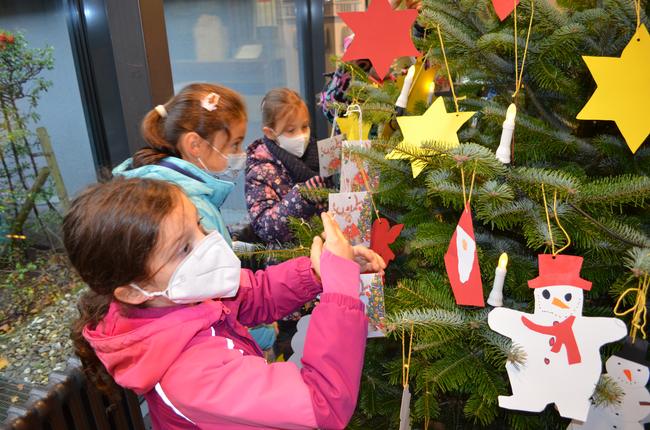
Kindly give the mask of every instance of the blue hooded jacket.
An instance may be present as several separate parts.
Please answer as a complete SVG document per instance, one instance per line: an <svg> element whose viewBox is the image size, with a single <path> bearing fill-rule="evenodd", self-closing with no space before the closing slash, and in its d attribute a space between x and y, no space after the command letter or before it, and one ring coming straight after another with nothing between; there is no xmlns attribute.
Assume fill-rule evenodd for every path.
<svg viewBox="0 0 650 430"><path fill-rule="evenodd" d="M220 208L234 187L234 183L215 178L193 164L177 157L167 157L161 160L161 165L155 164L132 168L132 159L129 158L112 170L114 177L118 175L130 178L144 178L167 181L178 185L197 208L201 221L202 226L209 231L217 230L232 247L231 238L221 213Z"/></svg>

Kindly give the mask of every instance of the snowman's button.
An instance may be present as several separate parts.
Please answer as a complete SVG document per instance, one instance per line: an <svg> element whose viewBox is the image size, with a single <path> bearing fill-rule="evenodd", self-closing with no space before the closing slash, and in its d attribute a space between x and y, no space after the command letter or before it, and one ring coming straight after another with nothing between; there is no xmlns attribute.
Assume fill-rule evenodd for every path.
<svg viewBox="0 0 650 430"><path fill-rule="evenodd" d="M552 346L555 344L555 337L551 337L549 340L549 345Z"/></svg>
<svg viewBox="0 0 650 430"><path fill-rule="evenodd" d="M544 358L544 362L547 366L550 362L551 361L547 358Z"/></svg>

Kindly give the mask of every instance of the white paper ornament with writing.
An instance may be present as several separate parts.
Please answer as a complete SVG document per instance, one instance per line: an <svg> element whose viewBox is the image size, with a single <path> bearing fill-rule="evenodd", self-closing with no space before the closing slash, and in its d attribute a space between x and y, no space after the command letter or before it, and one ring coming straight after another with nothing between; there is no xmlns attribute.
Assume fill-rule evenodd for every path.
<svg viewBox="0 0 650 430"><path fill-rule="evenodd" d="M499 407L540 413L549 403L554 403L561 416L582 421L586 420L591 404L590 400L601 373L601 358L599 350L602 345L621 339L628 332L625 324L617 318L582 317L583 291L591 289L591 283L579 277L583 258L567 255L539 255L539 276L527 283L534 289L535 309L533 315L503 307L493 309L488 316L488 322L491 329L509 338L526 353L525 363L506 362L506 367L513 394L509 396L498 396Z"/></svg>
<svg viewBox="0 0 650 430"><path fill-rule="evenodd" d="M297 324L297 330L291 340L291 347L294 353L289 357L287 361L292 362L299 368L302 368L302 364L301 360L303 356L304 348L305 343L311 314L301 317Z"/></svg>

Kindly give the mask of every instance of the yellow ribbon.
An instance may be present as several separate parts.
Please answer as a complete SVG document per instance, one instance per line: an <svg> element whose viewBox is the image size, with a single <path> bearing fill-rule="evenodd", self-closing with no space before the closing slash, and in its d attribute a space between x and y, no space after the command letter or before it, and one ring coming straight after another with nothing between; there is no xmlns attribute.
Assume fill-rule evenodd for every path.
<svg viewBox="0 0 650 430"><path fill-rule="evenodd" d="M514 34L515 56L515 91L512 97L516 97L522 84L523 78L523 72L526 59L529 42L529 38L531 33L532 25L534 14L534 0L531 0L531 12L525 46L522 61L521 68L519 71L518 58L518 50L517 41L518 37L517 26L517 0L514 0Z"/></svg>
<svg viewBox="0 0 650 430"><path fill-rule="evenodd" d="M453 98L455 105L456 112L459 112L458 102L458 98L456 96L453 83L453 79L451 75L447 59L443 41L440 29L440 25L437 25L437 30L441 46L441 49L443 56L448 77Z"/></svg>
<svg viewBox="0 0 650 430"><path fill-rule="evenodd" d="M549 236L551 241L552 253L553 256L556 256L570 246L571 240L569 235L560 222L557 211L557 190L554 191L554 196L553 207L554 217L558 226L564 234L567 240L566 244L556 252L555 247L548 208L545 192L544 186L543 182L541 185L545 211Z"/></svg>
<svg viewBox="0 0 650 430"><path fill-rule="evenodd" d="M647 320L647 316L646 299L650 282L650 276L646 273L643 278L639 278L639 284L637 288L629 288L622 293L619 297L614 308L614 314L618 316L624 316L630 313L633 313L631 323L630 335L634 343L637 331L641 331L644 340L647 336L645 331L645 327ZM624 298L627 294L636 292L636 299L634 305L630 308L624 311L619 311L618 309Z"/></svg>
<svg viewBox="0 0 650 430"><path fill-rule="evenodd" d="M405 352L405 334L404 327L402 327L402 384L405 389L408 385L410 365L411 361L412 343L413 340L414 324L415 323L411 322L410 333L410 337L408 353L408 359Z"/></svg>

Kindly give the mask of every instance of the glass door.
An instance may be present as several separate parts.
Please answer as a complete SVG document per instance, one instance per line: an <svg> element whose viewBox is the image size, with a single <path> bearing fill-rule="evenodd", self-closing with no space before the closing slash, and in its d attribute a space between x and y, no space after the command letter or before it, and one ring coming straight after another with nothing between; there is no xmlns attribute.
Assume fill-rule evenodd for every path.
<svg viewBox="0 0 650 430"><path fill-rule="evenodd" d="M303 0L164 0L164 9L174 88L175 92L187 84L196 81L213 82L232 88L242 94L247 104L249 119L246 144L262 136L260 105L262 98L267 91L276 87L288 87L299 92L308 103L313 99L313 95L305 94L306 80L296 24L297 7L302 7ZM227 223L242 220L246 213L242 176L224 206L223 211Z"/></svg>

